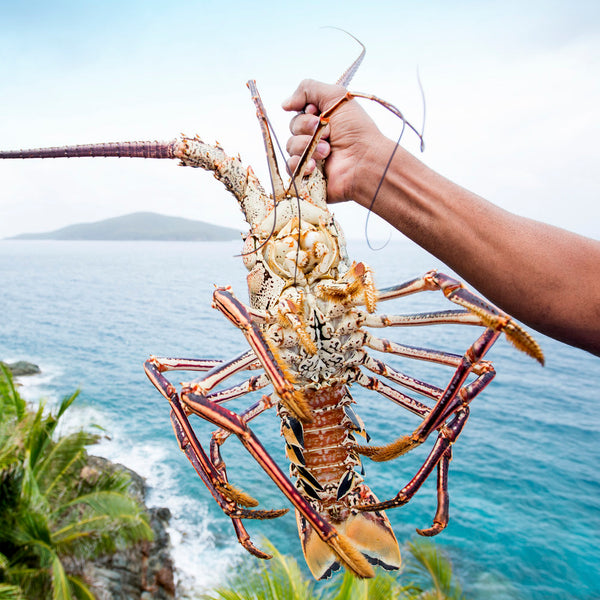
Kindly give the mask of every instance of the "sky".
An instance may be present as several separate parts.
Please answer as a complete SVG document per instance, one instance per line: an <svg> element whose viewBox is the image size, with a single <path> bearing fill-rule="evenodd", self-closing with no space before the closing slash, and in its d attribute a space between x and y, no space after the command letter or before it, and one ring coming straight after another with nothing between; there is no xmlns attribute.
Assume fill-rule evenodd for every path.
<svg viewBox="0 0 600 600"><path fill-rule="evenodd" d="M600 239L600 3L596 1L389 1L230 2L129 0L95 2L76 0L0 2L0 148L9 149L111 141L171 139L182 132L220 143L230 155L240 154L245 164L251 165L265 186L269 183L260 132L245 81L255 79L281 143L285 145L290 117L280 106L304 77L334 82L360 51L353 39L324 25L341 27L359 38L367 48L367 56L349 89L374 94L398 106L410 121L420 126L424 112L416 74L418 69L426 97L425 150L421 156L416 138L406 135L402 143L433 169L508 210ZM54 160L0 161L0 238L25 232L48 231L77 222L88 222L144 210L246 229L235 201L208 172L178 168L175 162L125 159L62 159ZM348 202L334 208L349 238L365 238L366 211ZM402 125L374 104L363 104L389 138L396 138ZM376 218L369 220L369 239L399 236Z"/></svg>

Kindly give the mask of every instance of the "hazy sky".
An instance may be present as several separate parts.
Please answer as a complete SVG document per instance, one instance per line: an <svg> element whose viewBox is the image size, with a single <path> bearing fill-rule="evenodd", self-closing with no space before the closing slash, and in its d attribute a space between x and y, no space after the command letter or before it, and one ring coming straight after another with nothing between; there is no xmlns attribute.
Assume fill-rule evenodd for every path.
<svg viewBox="0 0 600 600"><path fill-rule="evenodd" d="M279 107L304 76L333 82L359 52L356 43L342 33L319 27L332 24L354 33L367 47L367 56L350 89L377 94L398 106L411 121L420 124L423 110L415 73L419 69L427 98L426 149L421 159L442 173L508 210L600 238L600 5L599 1L461 2L373 1L229 2L126 0L33 2L0 2L0 147L7 149L120 140L171 139L181 132L200 135L207 142L218 140L230 154L239 154L268 185L262 142L245 82L254 77L283 144L289 118ZM0 237L147 210L244 228L235 202L207 172L178 168L175 162L122 159L63 159L59 160L0 161ZM356 206L335 207L349 236L362 238L366 212ZM396 137L401 125L370 104L366 107L390 137ZM372 236L386 236L390 228L373 221ZM417 153L417 143L407 135L406 147Z"/></svg>

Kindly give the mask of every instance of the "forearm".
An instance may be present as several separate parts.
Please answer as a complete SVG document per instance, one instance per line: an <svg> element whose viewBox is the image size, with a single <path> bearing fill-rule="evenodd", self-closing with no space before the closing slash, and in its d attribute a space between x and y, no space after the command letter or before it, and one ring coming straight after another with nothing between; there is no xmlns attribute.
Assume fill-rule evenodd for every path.
<svg viewBox="0 0 600 600"><path fill-rule="evenodd" d="M421 246L436 256L492 301L521 321L543 333L600 355L600 243L554 227L511 214L440 176L408 153L399 149L375 203L373 210ZM365 206L369 205L393 144L386 140L362 160L360 167L361 177L355 191L355 200Z"/></svg>

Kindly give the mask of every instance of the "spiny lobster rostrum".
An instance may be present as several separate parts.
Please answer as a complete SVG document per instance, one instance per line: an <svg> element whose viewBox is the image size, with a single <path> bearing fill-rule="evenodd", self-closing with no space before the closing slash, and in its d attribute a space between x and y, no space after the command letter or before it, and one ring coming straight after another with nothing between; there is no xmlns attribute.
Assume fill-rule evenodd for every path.
<svg viewBox="0 0 600 600"><path fill-rule="evenodd" d="M372 563L394 570L401 564L398 544L384 510L407 503L437 466L438 506L432 527L418 532L434 536L448 523L447 477L452 447L468 419L470 402L487 386L496 372L483 357L502 332L519 348L543 362L540 347L513 319L448 276L434 271L400 285L378 291L368 266L348 261L342 231L326 205L326 182L320 167L307 177L303 173L330 115L339 105L357 96L373 99L402 117L398 110L375 97L347 92L336 105L321 115L321 122L287 188L280 177L265 112L253 81L248 82L263 135L274 192L268 195L250 169L220 148L185 136L167 143L143 142L86 145L0 153L0 158L111 156L179 159L182 165L209 169L237 199L250 228L244 244L243 259L248 271L249 307L238 300L227 286L215 289L213 306L242 331L251 348L229 361L151 357L145 364L146 374L170 404L172 423L180 446L223 511L231 517L239 542L256 557L271 558L253 545L241 521L246 518L271 519L279 516L287 510L251 510L258 502L229 483L219 447L234 433L296 509L298 528L306 561L315 578L325 578L342 565L360 577L373 577ZM354 410L349 388L354 383L374 391L422 418L420 426L413 432L383 447L358 445L357 436L368 438L362 421ZM480 325L486 328L463 356L402 345L375 336L367 329L444 323ZM360 472L361 454L377 461L389 461L423 443L433 431L438 437L422 467L394 498L381 503L364 483ZM396 317L375 314L376 303L425 290L439 290L462 309ZM273 460L247 424L273 406L279 416L293 483ZM370 350L451 366L453 374L445 389L411 378L372 356ZM239 414L222 406L226 401L271 385L273 391ZM194 414L216 425L207 453L195 434L187 416ZM206 372L177 391L164 374L173 370ZM263 371L238 384L214 390L233 374L258 369ZM338 82L346 87L364 55L364 51ZM403 393L383 379L429 399L432 407Z"/></svg>

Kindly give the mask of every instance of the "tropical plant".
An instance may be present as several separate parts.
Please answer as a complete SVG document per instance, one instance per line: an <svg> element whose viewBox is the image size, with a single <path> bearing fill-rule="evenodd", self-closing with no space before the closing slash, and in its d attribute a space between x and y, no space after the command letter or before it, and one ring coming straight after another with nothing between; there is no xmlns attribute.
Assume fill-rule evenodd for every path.
<svg viewBox="0 0 600 600"><path fill-rule="evenodd" d="M419 600L466 600L461 587L453 575L452 566L448 558L429 540L416 540L408 543L410 555L405 573L411 580L415 590L418 594L415 598Z"/></svg>
<svg viewBox="0 0 600 600"><path fill-rule="evenodd" d="M55 412L47 410L42 402L36 410L29 408L14 386L10 373L0 364L0 598L26 598L62 600L74 598L94 598L80 571L85 560L126 547L144 539L151 539L152 533L144 508L128 493L129 477L121 472L102 472L89 466L86 448L97 441L97 435L82 431L59 436L56 431L62 418L79 393L63 398Z"/></svg>
<svg viewBox="0 0 600 600"><path fill-rule="evenodd" d="M374 579L360 580L347 572L321 587L302 572L296 560L280 553L267 541L263 542L274 556L270 561L260 563L256 569L256 562L244 564L225 585L204 596L205 600L466 600L459 585L454 579L450 562L432 542L424 540L418 540L408 544L409 553L406 567L399 575L379 570Z"/></svg>

